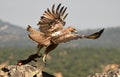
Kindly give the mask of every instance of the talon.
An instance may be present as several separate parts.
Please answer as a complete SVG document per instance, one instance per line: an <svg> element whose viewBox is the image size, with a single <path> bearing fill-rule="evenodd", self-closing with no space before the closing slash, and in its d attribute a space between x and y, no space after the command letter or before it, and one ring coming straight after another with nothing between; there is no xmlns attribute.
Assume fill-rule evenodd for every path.
<svg viewBox="0 0 120 77"><path fill-rule="evenodd" d="M43 62L46 66L46 55L44 55L42 61L43 59Z"/></svg>
<svg viewBox="0 0 120 77"><path fill-rule="evenodd" d="M43 62L46 63L46 61L43 57Z"/></svg>

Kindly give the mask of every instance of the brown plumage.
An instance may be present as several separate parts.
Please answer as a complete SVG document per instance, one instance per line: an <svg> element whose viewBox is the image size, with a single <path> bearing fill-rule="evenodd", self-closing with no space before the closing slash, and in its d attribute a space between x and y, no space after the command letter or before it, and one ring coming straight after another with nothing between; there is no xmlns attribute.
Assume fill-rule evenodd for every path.
<svg viewBox="0 0 120 77"><path fill-rule="evenodd" d="M39 55L39 51L44 47L47 47L44 54L43 58L43 62L45 62L45 59L48 53L57 47L59 43L63 43L67 42L71 40L78 39L82 39L86 38L91 39L95 39L99 38L102 33L104 30L105 29L103 29L98 32L94 33L90 35L79 35L78 33L74 33L76 32L76 29L72 27L69 27L59 31L55 32L51 34L46 34L38 31L34 29L30 26L29 25L27 29L30 33L29 35L30 39L31 39L36 42L38 43L38 52L37 52Z"/></svg>
<svg viewBox="0 0 120 77"><path fill-rule="evenodd" d="M63 20L67 17L68 13L65 13L67 8L67 7L62 6L61 8L61 4L58 5L56 9L55 10L55 5L54 3L51 10L50 11L48 7L47 10L43 13L43 17L42 15L41 18L37 25L39 26L40 31L44 33L48 33L49 32L50 33L58 31L63 29L63 25L64 26L66 22Z"/></svg>
<svg viewBox="0 0 120 77"><path fill-rule="evenodd" d="M55 6L55 5L52 6L52 10L51 11L48 9L46 10L38 23L40 31L38 31L34 29L29 25L27 29L28 32L29 30L30 34L29 35L28 34L29 38L38 43L38 49L37 54L39 54L40 50L44 47L46 47L46 49L43 56L43 61L45 64L45 60L48 53L57 47L59 43L63 43L67 42L71 40L78 39L85 39L83 38L91 39L95 39L99 38L102 33L103 33L104 29L103 29L98 32L94 33L90 35L81 35L77 33L76 34L76 29L70 26L71 27L63 28L64 24L65 26L65 22L64 20L68 14L69 13L65 14L65 12L67 8L64 7L64 6L60 8L61 4L59 4L56 9L57 10L54 10Z"/></svg>

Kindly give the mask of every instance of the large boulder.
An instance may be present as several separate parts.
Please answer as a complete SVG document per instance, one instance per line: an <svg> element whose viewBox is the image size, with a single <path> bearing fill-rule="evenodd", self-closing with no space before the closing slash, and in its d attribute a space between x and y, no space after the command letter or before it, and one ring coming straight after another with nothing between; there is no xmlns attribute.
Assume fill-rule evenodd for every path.
<svg viewBox="0 0 120 77"><path fill-rule="evenodd" d="M56 77L54 76L42 71L42 70L36 67L26 64L27 65L20 65L22 66L14 65L9 65L4 67L0 69L0 77Z"/></svg>

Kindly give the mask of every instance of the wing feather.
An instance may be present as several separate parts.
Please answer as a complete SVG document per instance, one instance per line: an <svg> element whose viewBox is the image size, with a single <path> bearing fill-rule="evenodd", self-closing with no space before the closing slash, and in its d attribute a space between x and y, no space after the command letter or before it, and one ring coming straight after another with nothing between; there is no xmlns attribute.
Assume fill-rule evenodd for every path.
<svg viewBox="0 0 120 77"><path fill-rule="evenodd" d="M63 16L67 8L67 7L62 11L61 16Z"/></svg>
<svg viewBox="0 0 120 77"><path fill-rule="evenodd" d="M64 8L64 5L60 10L59 14L60 16Z"/></svg>
<svg viewBox="0 0 120 77"><path fill-rule="evenodd" d="M48 8L47 7L47 12L48 12L52 19L54 19L54 16Z"/></svg>
<svg viewBox="0 0 120 77"><path fill-rule="evenodd" d="M61 6L61 2L55 9L55 4L52 5L52 9L50 10L48 7L47 10L44 11L43 16L41 16L40 20L37 25L39 25L39 27L40 31L44 33L50 31L51 27L53 30L55 26L63 25L59 27L63 27L65 25L65 21L64 21L68 14L69 13L65 14L67 7L66 8L63 6ZM62 28L57 27L60 29L55 29L55 32L57 30L58 31L62 29Z"/></svg>
<svg viewBox="0 0 120 77"><path fill-rule="evenodd" d="M74 40L80 38L80 35L78 34L70 34L72 33L61 36L57 38L54 38L52 39L55 44L68 42L72 40Z"/></svg>
<svg viewBox="0 0 120 77"><path fill-rule="evenodd" d="M65 19L67 17L68 13L62 18Z"/></svg>
<svg viewBox="0 0 120 77"><path fill-rule="evenodd" d="M102 30L101 30L98 32L96 32L90 35L86 35L85 38L92 39L96 39L100 37L104 30L103 28Z"/></svg>
<svg viewBox="0 0 120 77"><path fill-rule="evenodd" d="M55 10L54 11L55 5L56 4L53 4L52 9L52 13L54 17L56 17Z"/></svg>
<svg viewBox="0 0 120 77"><path fill-rule="evenodd" d="M101 35L103 33L104 29L103 29L98 32L92 33L94 34L87 35L83 35L70 33L60 36L56 38L53 38L52 40L55 44L68 42L72 40L81 39L86 39L84 38L91 39L98 39Z"/></svg>
<svg viewBox="0 0 120 77"><path fill-rule="evenodd" d="M57 8L56 10L56 14L58 14L59 8L60 10L61 3L60 3Z"/></svg>

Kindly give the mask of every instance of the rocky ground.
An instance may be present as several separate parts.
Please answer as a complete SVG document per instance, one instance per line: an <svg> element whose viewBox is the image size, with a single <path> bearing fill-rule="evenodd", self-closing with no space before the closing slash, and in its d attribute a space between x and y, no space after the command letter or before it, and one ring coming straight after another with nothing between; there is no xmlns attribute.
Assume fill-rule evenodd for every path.
<svg viewBox="0 0 120 77"><path fill-rule="evenodd" d="M26 64L24 65L19 65L21 66L17 65L8 65L0 69L0 77L56 77L56 76L48 74L47 72L42 71L42 70L37 68L37 67ZM120 77L120 69L116 69L118 70L111 70L107 72L101 73L97 73L88 75L87 77Z"/></svg>
<svg viewBox="0 0 120 77"><path fill-rule="evenodd" d="M120 77L120 69L116 70L111 70L107 72L101 73L97 73L86 76L89 77Z"/></svg>
<svg viewBox="0 0 120 77"><path fill-rule="evenodd" d="M1 67L0 73L0 77L56 77L54 76L49 74L43 71L42 70L30 65L26 64L27 65L20 65L22 66L14 65L9 65L2 68Z"/></svg>

